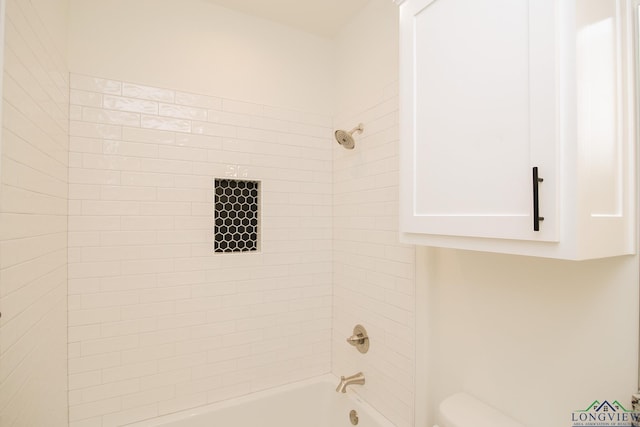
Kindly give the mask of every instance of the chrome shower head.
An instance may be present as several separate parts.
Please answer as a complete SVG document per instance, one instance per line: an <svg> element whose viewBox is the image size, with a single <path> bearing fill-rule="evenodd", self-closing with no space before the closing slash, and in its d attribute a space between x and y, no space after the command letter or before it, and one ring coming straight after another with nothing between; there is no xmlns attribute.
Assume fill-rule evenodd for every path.
<svg viewBox="0 0 640 427"><path fill-rule="evenodd" d="M359 134L363 132L363 125L361 122L357 127L348 132L343 130L336 130L335 135L336 141L346 149L353 149L355 146L355 142L353 136L354 132Z"/></svg>

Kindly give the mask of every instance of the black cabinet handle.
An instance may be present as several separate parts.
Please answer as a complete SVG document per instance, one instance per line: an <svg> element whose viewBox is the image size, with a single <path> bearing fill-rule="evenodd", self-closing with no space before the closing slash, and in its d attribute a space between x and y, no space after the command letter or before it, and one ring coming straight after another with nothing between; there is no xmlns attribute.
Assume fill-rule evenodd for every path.
<svg viewBox="0 0 640 427"><path fill-rule="evenodd" d="M544 221L544 217L541 217L539 211L539 183L543 182L543 179L538 176L538 167L533 167L533 225L534 231L540 231L540 222Z"/></svg>

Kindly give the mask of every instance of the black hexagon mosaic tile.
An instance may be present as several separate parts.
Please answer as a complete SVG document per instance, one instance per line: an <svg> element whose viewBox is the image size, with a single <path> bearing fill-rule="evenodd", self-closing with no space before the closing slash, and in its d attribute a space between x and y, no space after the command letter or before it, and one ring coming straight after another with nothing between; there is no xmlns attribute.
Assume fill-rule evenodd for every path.
<svg viewBox="0 0 640 427"><path fill-rule="evenodd" d="M254 181L227 179L215 179L214 216L214 252L219 253L249 252L258 250L259 236L259 181Z"/></svg>

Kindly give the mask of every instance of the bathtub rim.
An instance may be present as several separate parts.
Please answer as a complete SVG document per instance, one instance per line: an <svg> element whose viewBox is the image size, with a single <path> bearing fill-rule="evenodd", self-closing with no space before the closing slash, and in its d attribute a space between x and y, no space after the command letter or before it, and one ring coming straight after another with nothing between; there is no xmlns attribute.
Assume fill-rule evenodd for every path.
<svg viewBox="0 0 640 427"><path fill-rule="evenodd" d="M270 397L279 394L307 387L315 384L326 383L332 390L339 381L339 378L333 374L329 373L255 392L229 399L171 413L123 425L123 427L161 427L163 423L177 421L201 415L206 413L233 407ZM397 427L389 419L385 417L376 409L369 404L352 389L347 388L346 396L356 404L381 427Z"/></svg>

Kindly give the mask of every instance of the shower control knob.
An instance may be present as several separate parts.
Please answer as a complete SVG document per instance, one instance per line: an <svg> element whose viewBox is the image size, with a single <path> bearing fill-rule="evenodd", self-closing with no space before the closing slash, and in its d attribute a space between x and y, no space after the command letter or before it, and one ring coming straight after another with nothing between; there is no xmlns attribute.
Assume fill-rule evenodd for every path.
<svg viewBox="0 0 640 427"><path fill-rule="evenodd" d="M355 335L348 338L347 339L348 342L352 345L362 344L367 337L365 337L361 335Z"/></svg>
<svg viewBox="0 0 640 427"><path fill-rule="evenodd" d="M348 343L354 346L362 353L366 353L369 348L369 338L365 329L362 325L356 325L353 331L353 335L346 339Z"/></svg>

